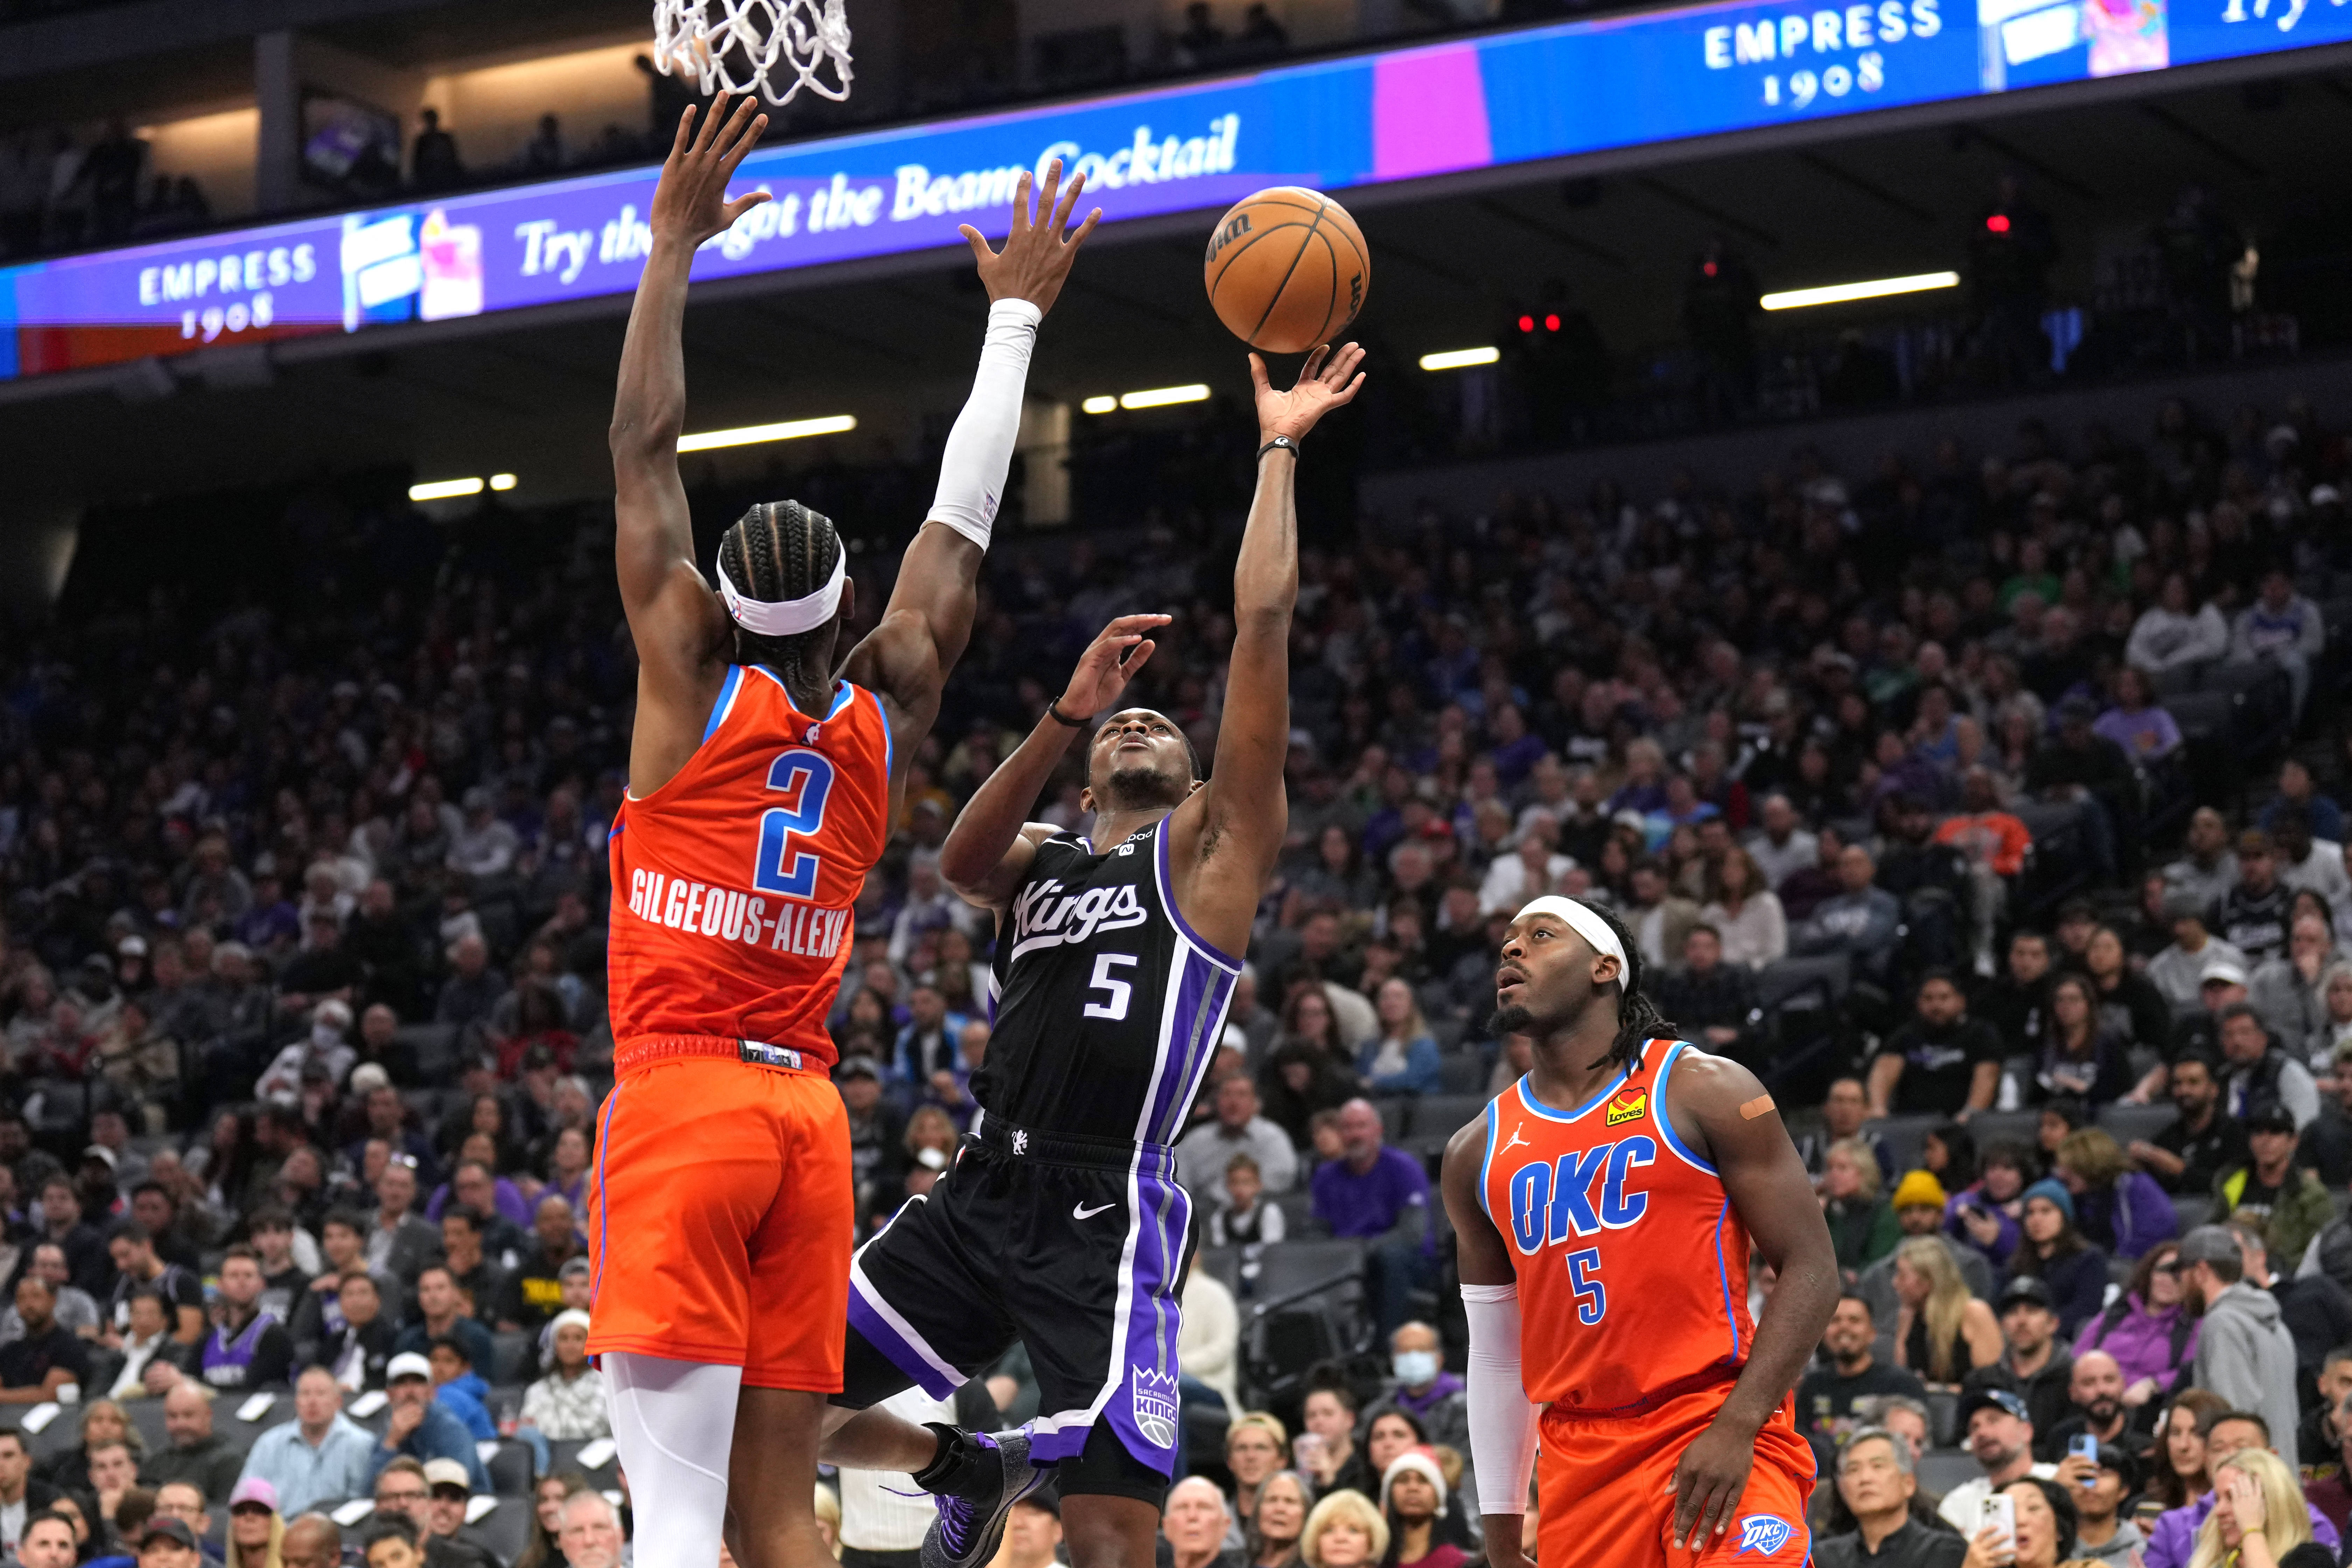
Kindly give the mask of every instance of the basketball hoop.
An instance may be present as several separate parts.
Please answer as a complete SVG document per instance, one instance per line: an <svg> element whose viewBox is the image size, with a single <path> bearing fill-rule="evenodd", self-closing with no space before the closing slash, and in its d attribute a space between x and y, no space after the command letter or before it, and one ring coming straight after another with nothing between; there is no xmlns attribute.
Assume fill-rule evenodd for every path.
<svg viewBox="0 0 2352 1568"><path fill-rule="evenodd" d="M695 83L700 95L745 95L756 90L778 108L789 103L803 88L835 102L847 100L852 83L851 37L843 0L656 0L654 15L656 33L655 63L664 72ZM794 79L779 92L775 82L788 67ZM828 84L819 74L830 59L836 85Z"/></svg>

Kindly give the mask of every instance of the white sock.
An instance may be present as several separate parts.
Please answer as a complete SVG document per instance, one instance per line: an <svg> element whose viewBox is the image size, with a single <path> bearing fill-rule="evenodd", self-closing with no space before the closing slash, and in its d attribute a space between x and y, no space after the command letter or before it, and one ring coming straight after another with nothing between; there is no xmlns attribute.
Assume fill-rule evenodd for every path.
<svg viewBox="0 0 2352 1568"><path fill-rule="evenodd" d="M606 1352L601 1358L618 1458L627 1477L635 1521L634 1558L639 1568L710 1568L718 1562L728 1491L727 1474L742 1372L738 1366L677 1361L635 1352Z"/></svg>

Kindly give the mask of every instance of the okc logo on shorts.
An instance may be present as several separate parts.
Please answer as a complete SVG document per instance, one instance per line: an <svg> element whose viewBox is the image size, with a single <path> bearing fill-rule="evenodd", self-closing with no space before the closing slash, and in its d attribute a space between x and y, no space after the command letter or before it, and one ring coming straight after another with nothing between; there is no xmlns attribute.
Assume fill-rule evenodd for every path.
<svg viewBox="0 0 2352 1568"><path fill-rule="evenodd" d="M1769 1556L1778 1552L1794 1533L1794 1526L1786 1521L1773 1515L1750 1515L1740 1520L1741 1538L1735 1555L1744 1555L1751 1552Z"/></svg>
<svg viewBox="0 0 2352 1568"><path fill-rule="evenodd" d="M1162 1373L1139 1365L1132 1369L1132 1408L1138 1429L1146 1440L1157 1447L1172 1448L1175 1441L1178 1407L1178 1377L1172 1373Z"/></svg>

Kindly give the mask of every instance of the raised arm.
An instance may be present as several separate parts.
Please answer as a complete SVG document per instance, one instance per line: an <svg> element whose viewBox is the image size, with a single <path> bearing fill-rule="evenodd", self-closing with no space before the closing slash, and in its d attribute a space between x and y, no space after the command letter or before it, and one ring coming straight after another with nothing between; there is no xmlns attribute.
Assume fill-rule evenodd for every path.
<svg viewBox="0 0 2352 1568"><path fill-rule="evenodd" d="M1528 1399L1521 1372L1520 1315L1516 1272L1507 1248L1480 1199L1488 1131L1484 1113L1450 1139L1442 1167L1441 1190L1456 1238L1458 1268L1469 1336L1465 1372L1468 1425L1488 1563L1492 1568L1527 1568L1522 1546L1524 1517L1537 1441L1537 1406Z"/></svg>
<svg viewBox="0 0 2352 1568"><path fill-rule="evenodd" d="M1026 816L1073 740L1088 726L1093 715L1114 705L1133 676L1148 662L1157 647L1147 634L1171 620L1165 614L1122 616L1110 623L1083 655L1065 691L1041 716L1029 737L982 782L959 816L940 849L939 867L942 879L968 901L1002 913L1026 872L1037 847L1055 830L1049 825L1026 822Z"/></svg>
<svg viewBox="0 0 2352 1568"><path fill-rule="evenodd" d="M1770 1097L1749 1069L1726 1059L1686 1051L1675 1066L1670 1103L1680 1132L1687 1121L1703 1154L1716 1165L1727 1194L1777 1279L1742 1370L1717 1417L1683 1454L1672 1483L1677 1499L1673 1539L1697 1545L1728 1529L1751 1468L1755 1436L1795 1384L1821 1341L1842 1289L1834 1251L1809 1178Z"/></svg>
<svg viewBox="0 0 2352 1568"><path fill-rule="evenodd" d="M1026 373L1037 327L1058 296L1076 255L1101 216L1096 208L1066 239L1064 236L1086 180L1079 174L1062 191L1059 159L1048 165L1044 189L1033 211L1031 176L1024 173L1016 186L1011 230L1002 250L992 250L977 227L962 226L992 305L974 386L943 450L940 485L929 517L905 552L893 592L878 625L850 652L840 671L845 679L876 690L883 699L894 737L893 803L919 742L934 721L946 679L968 643L976 611L978 571L991 537L1020 423Z"/></svg>
<svg viewBox="0 0 2352 1568"><path fill-rule="evenodd" d="M640 279L626 332L609 440L615 475L615 561L623 602L639 660L638 696L630 761L631 788L642 796L668 780L693 752L723 676L732 637L724 607L696 563L688 501L677 464L677 445L686 409L681 324L696 248L767 197L762 192L726 201L726 184L767 123L745 98L729 116L723 97L697 130L698 107L686 109L658 182L649 218L654 241Z"/></svg>
<svg viewBox="0 0 2352 1568"><path fill-rule="evenodd" d="M1327 344L1308 355L1294 389L1275 391L1260 356L1250 354L1259 427L1256 489L1235 568L1234 637L1210 783L1176 813L1171 866L1181 912L1227 952L1245 946L1249 921L1287 825L1283 774L1289 736L1287 642L1297 586L1297 544L1294 487L1301 444L1324 414L1352 400L1362 383L1363 350L1350 342L1334 353Z"/></svg>

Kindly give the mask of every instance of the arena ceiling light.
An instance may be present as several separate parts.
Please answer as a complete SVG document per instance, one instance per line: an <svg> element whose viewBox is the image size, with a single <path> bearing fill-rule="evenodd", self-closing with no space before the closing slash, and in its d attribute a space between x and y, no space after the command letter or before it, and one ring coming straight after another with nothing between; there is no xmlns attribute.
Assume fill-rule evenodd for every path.
<svg viewBox="0 0 2352 1568"><path fill-rule="evenodd" d="M1081 405L1082 411L1089 415L1102 415L1115 411L1118 405L1118 399L1115 396L1103 395L1085 398Z"/></svg>
<svg viewBox="0 0 2352 1568"><path fill-rule="evenodd" d="M489 476L488 482L489 489L494 491L508 491L515 489L518 482L517 476L511 473L499 473Z"/></svg>
<svg viewBox="0 0 2352 1568"><path fill-rule="evenodd" d="M844 433L856 429L856 416L843 415L727 429L681 436L676 449L683 453Z"/></svg>
<svg viewBox="0 0 2352 1568"><path fill-rule="evenodd" d="M1957 271L1938 272L1874 279L1764 294L1760 300L1761 308L1770 311L1854 301L1957 287L1961 280Z"/></svg>
<svg viewBox="0 0 2352 1568"><path fill-rule="evenodd" d="M1425 372L1440 372L1474 367L1496 363L1500 359L1497 346L1485 346L1425 353L1419 358L1419 367Z"/></svg>
<svg viewBox="0 0 2352 1568"><path fill-rule="evenodd" d="M485 489L485 481L480 476L412 485L408 490L408 498L415 504L478 495Z"/></svg>
<svg viewBox="0 0 2352 1568"><path fill-rule="evenodd" d="M1129 410L1145 409L1208 400L1211 395L1211 388L1202 383L1183 385L1137 391L1122 395L1118 400L1119 407Z"/></svg>

